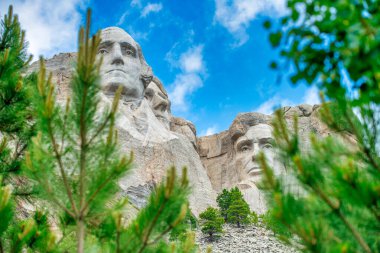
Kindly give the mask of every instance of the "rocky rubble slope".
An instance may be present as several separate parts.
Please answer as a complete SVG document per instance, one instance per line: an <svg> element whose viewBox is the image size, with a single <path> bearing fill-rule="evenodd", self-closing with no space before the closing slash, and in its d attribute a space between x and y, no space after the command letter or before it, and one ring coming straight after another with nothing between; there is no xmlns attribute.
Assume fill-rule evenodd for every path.
<svg viewBox="0 0 380 253"><path fill-rule="evenodd" d="M209 242L207 238L199 230L196 234L196 239L201 248L201 252L206 252L207 247L210 245L213 253L296 253L298 251L283 243L276 238L273 233L265 228L262 224L258 223L257 225L251 225L244 228L239 228L229 225L224 225L224 234L219 239L214 242Z"/></svg>

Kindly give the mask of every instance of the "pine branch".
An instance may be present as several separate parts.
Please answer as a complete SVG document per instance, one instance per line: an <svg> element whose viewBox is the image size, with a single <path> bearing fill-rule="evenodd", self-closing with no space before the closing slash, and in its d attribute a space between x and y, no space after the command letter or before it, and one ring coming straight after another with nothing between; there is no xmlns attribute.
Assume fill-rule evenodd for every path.
<svg viewBox="0 0 380 253"><path fill-rule="evenodd" d="M138 252L139 253L143 252L143 251L148 245L149 238L151 233L152 233L153 229L156 224L158 219L162 213L162 212L167 201L166 197L164 201L161 205L160 205L158 210L157 211L157 212L149 226L146 234L144 235L143 244Z"/></svg>
<svg viewBox="0 0 380 253"><path fill-rule="evenodd" d="M306 180L304 183L307 185L323 200L342 221L344 224L349 230L357 241L365 251L365 252L370 253L372 252L367 244L361 236L359 232L357 231L342 212L340 208L340 204L339 202L335 203L330 199L327 196L321 189L313 184ZM301 161L299 157L294 159L295 164L301 174L305 171L302 167Z"/></svg>
<svg viewBox="0 0 380 253"><path fill-rule="evenodd" d="M370 148L367 147L361 137L360 139L359 138L361 135L357 129L350 116L349 114L348 116L346 109L345 111L345 116L347 120L354 132L355 136L357 136L359 140L360 140L360 145L359 146L361 147L362 151L366 156L371 165L380 172L380 167L375 160L372 155L370 151Z"/></svg>
<svg viewBox="0 0 380 253"><path fill-rule="evenodd" d="M109 122L111 118L111 112L106 118L101 125L96 131L92 137L90 139L87 144L87 145L91 145L91 144L99 135L105 128Z"/></svg>
<svg viewBox="0 0 380 253"><path fill-rule="evenodd" d="M60 202L55 196L53 192L49 186L49 184L46 180L45 182L42 181L38 178L37 180L39 181L43 188L45 188L47 193L49 194L52 201L59 207L72 217L74 218L75 216L75 214L67 208L61 203Z"/></svg>
<svg viewBox="0 0 380 253"><path fill-rule="evenodd" d="M69 107L70 99L68 98L66 102L65 112L63 121L63 125L61 140L61 149L59 153L62 154L63 152L65 139L67 126L67 122L69 111Z"/></svg>
<svg viewBox="0 0 380 253"><path fill-rule="evenodd" d="M373 252L371 250L360 234L348 220L345 215L341 211L339 203L337 204L333 203L323 192L323 191L318 188L311 186L311 187L332 210L334 213L338 215L338 216L353 235L358 242L364 250L365 252L369 253Z"/></svg>
<svg viewBox="0 0 380 253"><path fill-rule="evenodd" d="M71 205L75 214L78 214L78 210L75 204L73 196L70 185L69 185L67 176L66 175L62 160L61 154L58 152L57 145L53 132L51 124L51 122L49 119L48 126L48 132L50 139L52 143L53 150L55 154L56 159L57 159L61 176L63 180L64 186Z"/></svg>

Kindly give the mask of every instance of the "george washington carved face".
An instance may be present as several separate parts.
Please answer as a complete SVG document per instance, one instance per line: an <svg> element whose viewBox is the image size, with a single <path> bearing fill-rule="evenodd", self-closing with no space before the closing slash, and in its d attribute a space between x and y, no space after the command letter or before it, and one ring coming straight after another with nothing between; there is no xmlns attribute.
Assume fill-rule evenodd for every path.
<svg viewBox="0 0 380 253"><path fill-rule="evenodd" d="M99 48L98 55L103 57L103 60L101 68L102 86L104 92L108 95L113 95L119 86L123 86L123 98L127 101L133 101L137 99L142 99L146 87L152 78L152 71L145 61L140 47L129 34L122 29L115 27L110 27L102 30L101 37L102 40Z"/></svg>

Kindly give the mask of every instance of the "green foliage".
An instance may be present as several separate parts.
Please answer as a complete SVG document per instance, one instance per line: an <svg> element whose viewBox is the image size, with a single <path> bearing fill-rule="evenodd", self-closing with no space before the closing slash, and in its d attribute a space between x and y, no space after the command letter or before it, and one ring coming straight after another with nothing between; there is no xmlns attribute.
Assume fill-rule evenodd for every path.
<svg viewBox="0 0 380 253"><path fill-rule="evenodd" d="M27 248L37 252L49 252L54 249L54 237L50 231L49 226L46 221L46 216L40 212L36 212L34 216L25 220L18 220L15 216L14 205L15 207L15 196L28 195L31 193L27 183L19 177L16 181L15 176L21 172L21 163L24 158L24 152L28 145L33 132L33 125L30 120L32 114L29 93L30 87L34 80L34 76L24 76L23 73L31 58L27 59L26 50L26 44L24 38L24 33L21 29L17 16L13 15L13 10L11 5L7 14L1 22L0 35L0 135L2 139L0 146L0 248L0 252L21 252ZM19 183L12 185L15 181Z"/></svg>
<svg viewBox="0 0 380 253"><path fill-rule="evenodd" d="M59 222L62 237L58 244L43 227L48 224L44 215L39 215L22 225L23 231L14 233L20 239L19 233L25 234L17 246L17 252L23 250L24 244L37 251L42 248L46 251L56 247L57 251L98 252L194 252L197 248L192 235L176 243L168 243L166 239L169 232L183 222L188 211L187 199L189 192L186 168L183 170L181 179L177 177L175 168L171 168L165 181L159 185L152 194L146 207L141 210L135 219L127 227L124 215L127 201L123 199L115 205L109 205L118 190L118 181L131 168L133 153L127 158L119 153L115 123L115 119L122 88L117 90L111 107L100 113L99 106L100 79L99 72L101 60L96 57L100 40L99 32L90 39L90 12L89 10L86 29L81 28L79 35L79 49L76 68L71 84L72 98L68 99L65 108L57 104L55 98L55 89L51 74L46 78L44 62L41 58L34 105L36 110L36 126L38 133L26 154L25 169L26 174L37 182L39 196L50 209L54 220Z"/></svg>
<svg viewBox="0 0 380 253"><path fill-rule="evenodd" d="M176 179L176 171L173 166L170 170L165 184L161 184L152 194L146 207L141 210L135 220L127 227L120 230L119 245L123 252L171 252L170 247L165 237L171 230L179 225L185 220L188 209L187 199L189 191L188 181L185 168L183 172L181 180ZM188 238L174 244L177 252L193 252L196 248L193 241L192 244ZM162 251L157 251L158 247Z"/></svg>
<svg viewBox="0 0 380 253"><path fill-rule="evenodd" d="M1 219L0 226L0 252L22 252L23 249L28 248L36 252L52 252L55 248L55 237L50 230L46 215L37 211L34 216L25 220L19 221L14 217L14 210L11 186L7 185L8 186L0 186L0 215ZM2 180L0 176L0 184Z"/></svg>
<svg viewBox="0 0 380 253"><path fill-rule="evenodd" d="M201 227L201 230L203 233L208 235L210 240L214 240L215 236L219 236L223 231L222 227L223 229L224 220L217 209L210 207L209 206L206 210L199 215Z"/></svg>
<svg viewBox="0 0 380 253"><path fill-rule="evenodd" d="M132 157L120 157L117 147L117 136L114 128L115 116L118 105L121 89L118 90L111 108L107 108L103 114L96 113L99 108L99 99L97 94L100 92L99 75L100 62L96 58L100 38L98 33L90 39L89 34L89 13L86 30L80 28L79 39L79 49L76 69L71 84L73 98L68 100L64 109L56 103L54 86L51 80L51 73L46 80L44 63L42 59L38 80L35 104L37 115L36 119L38 131L37 137L33 138L33 142L26 157L26 171L30 177L38 182L40 196L72 218L76 225L77 231L77 239L79 252L83 251L86 232L86 225L99 222L100 218L108 212L107 205L118 189L117 182L131 167Z"/></svg>
<svg viewBox="0 0 380 253"><path fill-rule="evenodd" d="M352 86L357 90L357 97L352 100L356 103L364 105L370 102L379 103L380 97L377 91L380 77L378 71L380 65L379 61L380 53L378 49L380 45L379 32L380 20L378 10L380 1L330 1L326 0L320 1L288 0L287 4L290 10L290 14L282 18L280 27L274 29L267 20L263 25L268 29L273 29L268 39L274 47L280 47L282 60L286 60L282 66L288 66L290 61L296 70L292 74L291 80L295 83L299 81L305 81L310 84L318 84L328 97L344 100L347 85Z"/></svg>
<svg viewBox="0 0 380 253"><path fill-rule="evenodd" d="M186 215L182 222L179 223L176 227L171 230L170 235L170 239L171 241L175 241L177 240L181 241L185 240L187 236L189 231L191 231L196 230L197 226L197 222L196 218L191 212L190 208L187 209Z"/></svg>
<svg viewBox="0 0 380 253"><path fill-rule="evenodd" d="M241 192L236 186L230 190L224 189L217 197L217 201L220 211L224 218L226 222L238 225L239 228L241 224L248 224L253 222L256 223L257 221L257 215L253 212L251 212L249 206L246 201L245 201Z"/></svg>
<svg viewBox="0 0 380 253"><path fill-rule="evenodd" d="M269 201L272 209L270 217L276 226L281 223L281 229L275 231L289 243L295 234L301 241L294 246L300 246L302 250L313 252L378 252L380 248L380 159L379 155L380 101L379 77L380 69L380 29L379 1L311 1L289 0L290 14L282 19L281 26L273 34L282 33L280 44L270 37L273 46L281 48L281 58L295 67L291 79L294 83L303 82L319 86L322 93L330 101L321 106L319 111L321 118L334 134L320 140L312 135L310 139L312 148L307 152L301 150L296 117L293 126L288 126L280 110L276 114L276 119L273 124L275 141L282 160L287 164L289 177L294 179L296 185L290 186L280 178L274 176L262 154L260 158L265 176L264 182L269 194Z"/></svg>
<svg viewBox="0 0 380 253"><path fill-rule="evenodd" d="M270 210L265 213L266 214L261 215L261 220L267 229L269 229L273 231L275 235L281 235L286 234L287 236L291 236L291 235L286 227L273 216L273 212ZM283 237L283 239L287 240L287 237Z"/></svg>
<svg viewBox="0 0 380 253"><path fill-rule="evenodd" d="M251 213L249 207L249 205L243 200L245 199L236 199L235 201L234 199L228 209L228 222L233 224L237 224L238 228L242 224L248 224L251 222L250 217L249 219Z"/></svg>
<svg viewBox="0 0 380 253"><path fill-rule="evenodd" d="M0 34L0 135L2 139L0 147L0 171L6 184L16 174L20 173L21 167L21 163L24 157L24 152L34 131L31 121L31 117L32 113L29 99L31 85L35 83L35 75L29 75L23 76L23 72L29 63L31 57L27 58L26 49L26 43L24 39L25 33L21 29L17 16L12 14L14 13L11 5L8 12L1 21ZM21 193L25 195L28 192L16 186L15 194Z"/></svg>
<svg viewBox="0 0 380 253"><path fill-rule="evenodd" d="M253 211L251 211L248 216L249 222L249 223L253 224L257 224L259 220L259 216Z"/></svg>
<svg viewBox="0 0 380 253"><path fill-rule="evenodd" d="M226 222L227 220L227 215L228 207L230 206L231 202L230 192L226 189L222 189L224 190L219 194L218 195L216 200L219 207L221 213L225 220Z"/></svg>
<svg viewBox="0 0 380 253"><path fill-rule="evenodd" d="M11 187L12 186L9 185L5 186L0 186L0 215L1 219L0 228L0 238L3 238L3 235L7 230L8 229L13 217L13 207L11 199ZM2 179L0 176L0 180L2 184Z"/></svg>

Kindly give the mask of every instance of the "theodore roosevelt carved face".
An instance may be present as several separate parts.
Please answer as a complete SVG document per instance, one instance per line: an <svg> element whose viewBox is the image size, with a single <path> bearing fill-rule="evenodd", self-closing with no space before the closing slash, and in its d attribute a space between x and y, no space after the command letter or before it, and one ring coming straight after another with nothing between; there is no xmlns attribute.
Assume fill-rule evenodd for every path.
<svg viewBox="0 0 380 253"><path fill-rule="evenodd" d="M145 89L152 78L152 70L147 64L144 58L140 47L129 34L122 29L117 27L110 27L102 30L101 37L102 40L98 52L98 56L103 58L101 69L101 82L103 90L107 95L113 95L119 86L123 87L122 93L124 101L130 101L141 100L143 97Z"/></svg>

